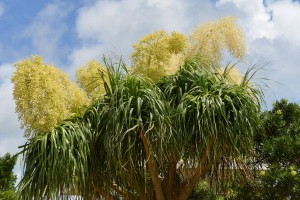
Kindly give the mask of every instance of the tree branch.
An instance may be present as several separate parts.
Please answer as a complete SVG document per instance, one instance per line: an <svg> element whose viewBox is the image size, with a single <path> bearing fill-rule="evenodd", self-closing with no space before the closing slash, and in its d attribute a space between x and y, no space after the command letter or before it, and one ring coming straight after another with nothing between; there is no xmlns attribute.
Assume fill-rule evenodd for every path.
<svg viewBox="0 0 300 200"><path fill-rule="evenodd" d="M108 200L116 200L118 199L111 194L110 193L110 192L104 190L100 187L93 185L93 189L103 197Z"/></svg>
<svg viewBox="0 0 300 200"><path fill-rule="evenodd" d="M158 176L158 171L156 167L155 167L153 155L151 154L149 145L147 139L144 134L141 127L138 130L140 136L143 143L146 154L147 160L147 164L151 178L153 183L154 189L156 196L156 200L165 200L161 184L161 182Z"/></svg>
<svg viewBox="0 0 300 200"><path fill-rule="evenodd" d="M165 178L164 179L163 183L162 183L164 187L164 192L166 199L174 199L174 192L178 191L177 188L174 188L175 184L176 185L175 181L176 175L176 169L177 161L175 159L171 159L169 163L168 164L167 173Z"/></svg>
<svg viewBox="0 0 300 200"><path fill-rule="evenodd" d="M205 173L208 171L212 164L212 162L205 166L206 161L210 153L211 149L213 145L213 137L210 137L210 139L209 144L208 144L206 149L203 154L202 154L197 167L194 174L190 177L183 183L183 187L181 188L180 195L178 199L179 200L186 200L191 192L198 182L203 173Z"/></svg>
<svg viewBox="0 0 300 200"><path fill-rule="evenodd" d="M123 197L131 199L138 199L137 193L136 195L133 191L132 191L129 189L122 187L114 182L110 181L110 178L107 177L105 178L104 179L102 175L101 179L104 183L105 182L108 189L106 190L113 190L117 193ZM94 188L96 187L95 185Z"/></svg>

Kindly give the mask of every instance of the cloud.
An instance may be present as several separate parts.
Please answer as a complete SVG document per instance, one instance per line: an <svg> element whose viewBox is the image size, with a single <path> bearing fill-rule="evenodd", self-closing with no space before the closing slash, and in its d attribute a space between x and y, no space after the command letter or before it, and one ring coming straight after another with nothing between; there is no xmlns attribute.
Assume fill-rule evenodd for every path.
<svg viewBox="0 0 300 200"><path fill-rule="evenodd" d="M300 3L297 1L281 0L283 1L276 1L269 3L268 7L272 12L273 14L274 28L278 33L278 37L288 42L292 45L296 45L300 48L300 29L296 26L299 22L300 16Z"/></svg>
<svg viewBox="0 0 300 200"><path fill-rule="evenodd" d="M32 53L41 55L52 62L60 64L61 60L67 54L66 49L62 48L63 47L62 42L62 37L66 34L68 30L67 17L72 9L72 5L62 1L55 1L50 3L38 13L32 22L27 28L24 35L30 38L31 40L34 51Z"/></svg>
<svg viewBox="0 0 300 200"><path fill-rule="evenodd" d="M20 129L20 125L18 121L17 115L15 112L15 106L12 95L13 89L13 85L10 80L12 74L14 69L12 64L4 64L0 66L0 100L1 104L0 105L0 128L1 126L0 133L0 155L4 154L7 152L15 153L18 151L18 147L21 143L23 135Z"/></svg>
<svg viewBox="0 0 300 200"><path fill-rule="evenodd" d="M247 40L249 43L258 39L262 38L266 38L271 40L275 38L278 34L274 29L273 23L271 20L271 16L272 12L262 4L264 3L260 0L221 0L217 2L217 7L221 10L225 11L229 14L237 16L241 26L245 32Z"/></svg>
<svg viewBox="0 0 300 200"><path fill-rule="evenodd" d="M132 45L139 39L146 34L162 29L168 31L175 30L187 34L194 28L197 24L217 19L229 15L234 15L238 17L238 23L244 31L248 47L248 53L247 55L249 63L253 63L264 64L270 62L266 71L262 71L259 76L271 79L266 83L273 89L265 89L267 98L267 102L271 102L278 98L286 97L295 100L300 97L300 92L295 89L294 85L299 83L297 76L300 75L297 58L300 52L299 51L300 30L297 26L297 21L300 17L300 4L291 0L268 1L254 0L226 0L210 1L208 0L199 2L195 0L184 1L168 0L164 1L154 0L124 0L114 1L101 0L97 1L91 1L80 9L79 9L76 21L76 29L81 45L74 50L69 57L69 59L74 67L85 63L88 59L99 58L103 54L109 54L113 52L124 56L127 62L132 51Z"/></svg>
<svg viewBox="0 0 300 200"><path fill-rule="evenodd" d="M12 95L13 91L13 85L10 80L10 78L14 70L13 64L2 64L0 67L0 126L0 156L2 156L9 152L11 155L15 154L21 150L17 147L24 144L26 140L23 137L23 132L19 129L20 125L18 121L17 115L15 112L15 106ZM19 158L14 170L15 174L17 174L17 183L20 179L21 175L20 158Z"/></svg>
<svg viewBox="0 0 300 200"><path fill-rule="evenodd" d="M246 36L249 42L253 42L257 39L265 38L271 40L278 39L282 39L287 41L293 43L293 45L300 45L300 29L295 26L297 24L300 17L300 6L299 2L290 0L272 1L267 1L266 0L264 4L261 0L219 0L217 3L217 7L222 10L226 10L228 13L232 13L237 15L240 21L240 24L243 28L246 34Z"/></svg>
<svg viewBox="0 0 300 200"><path fill-rule="evenodd" d="M75 72L77 68L87 63L88 60L94 60L92 59L101 60L102 57L104 52L106 52L101 44L95 44L93 45L85 45L78 48L73 49L72 53L69 57L70 63L71 61L70 66L67 70L67 72L70 76L73 81L75 78Z"/></svg>
<svg viewBox="0 0 300 200"><path fill-rule="evenodd" d="M300 30L297 26L300 15L300 4L291 0L271 1L267 1L263 4L262 0L221 0L217 2L217 7L224 12L233 13L238 16L239 22L245 32L245 34L248 46L248 59L251 63L256 62L259 64L270 63L266 66L266 70L261 72L260 76L270 80L266 82L270 88L265 90L267 103L268 102L269 107L275 99L287 98L293 101L299 101L300 95L300 90L294 85L299 85L299 81L300 69L298 65L298 57L300 53L299 49L300 43Z"/></svg>
<svg viewBox="0 0 300 200"><path fill-rule="evenodd" d="M208 0L199 2L197 1L188 1L166 0L162 1L156 0L122 0L120 1L95 1L86 5L79 10L76 22L76 28L78 36L82 43L82 46L76 49L69 58L78 64L74 59L79 52L85 55L89 54L92 49L106 50L103 52L97 52L97 55L115 53L123 56L127 62L132 51L132 45L143 36L149 33L163 29L170 32L175 30L187 34L199 23L215 17L217 15L212 15L214 8L213 4ZM82 62L87 60L81 59Z"/></svg>
<svg viewBox="0 0 300 200"><path fill-rule="evenodd" d="M0 17L4 14L5 8L3 7L5 7L3 3L0 2Z"/></svg>

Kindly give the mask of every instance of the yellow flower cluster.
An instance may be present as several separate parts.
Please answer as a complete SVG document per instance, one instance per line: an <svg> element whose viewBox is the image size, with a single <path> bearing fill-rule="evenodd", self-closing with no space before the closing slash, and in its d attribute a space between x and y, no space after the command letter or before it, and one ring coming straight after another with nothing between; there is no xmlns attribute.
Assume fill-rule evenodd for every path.
<svg viewBox="0 0 300 200"><path fill-rule="evenodd" d="M170 74L179 69L181 63L180 61L181 55L186 45L186 38L182 33L172 32L170 36L164 31L159 31L147 35L133 45L134 51L131 56L132 60L132 72L140 74L155 81L159 80L162 76Z"/></svg>
<svg viewBox="0 0 300 200"><path fill-rule="evenodd" d="M16 104L16 109L22 128L25 128L26 135L32 134L36 131L42 132L51 130L55 125L72 114L80 111L82 106L86 105L88 103L88 99L85 93L80 88L70 81L67 75L61 70L50 65L44 64L42 58L39 56L34 56L30 59L26 59L15 64L16 70L12 77L12 81L14 84L14 89L13 94Z"/></svg>
<svg viewBox="0 0 300 200"><path fill-rule="evenodd" d="M198 27L190 34L188 38L182 34L174 31L170 36L164 31L155 32L147 35L133 45L134 51L131 56L132 60L132 71L135 73L141 74L151 79L156 82L158 80L163 76L175 73L185 61L194 59L195 58L199 59L208 66L220 67L220 63L223 59L223 55L226 51L238 60L243 61L246 53L246 46L242 30L236 25L236 18L231 16L220 19L219 21L209 22Z"/></svg>
<svg viewBox="0 0 300 200"><path fill-rule="evenodd" d="M80 67L76 72L77 83L78 83L81 88L85 91L90 98L96 98L100 97L101 94L104 94L105 90L103 82L103 78L107 77L107 72L105 68L99 62L95 60L90 60L87 64Z"/></svg>
<svg viewBox="0 0 300 200"><path fill-rule="evenodd" d="M216 73L218 73L220 75L224 75L224 73L226 73L226 77L228 81L236 84L241 84L243 82L244 78L244 77L239 70L235 67L230 67L230 66L226 69L222 68L218 68L216 69Z"/></svg>
<svg viewBox="0 0 300 200"><path fill-rule="evenodd" d="M186 53L186 59L197 57L203 60L206 64L218 66L223 57L224 50L227 50L227 52L237 59L243 62L246 52L246 46L243 33L241 29L236 25L236 18L231 16L222 18L218 21L209 22L198 27L191 33L188 39Z"/></svg>
<svg viewBox="0 0 300 200"><path fill-rule="evenodd" d="M44 64L40 56L34 56L30 59L26 59L15 64L16 70L12 77L12 81L15 85L14 90L14 97L16 104L16 111L22 126L27 133L31 134L37 131L42 132L51 130L55 125L69 116L73 113L77 113L81 111L81 107L89 103L90 99L99 98L105 92L103 82L103 78L107 77L107 70L98 62L93 60L82 66L76 72L76 76L79 87L71 81L63 71L48 64ZM131 56L132 60L132 66L131 71L149 78L156 82L163 76L176 73L184 62L195 57L207 62L208 65L216 65L215 69L217 73L224 74L223 70L219 67L225 50L239 60L243 60L246 52L246 47L243 34L240 28L236 26L234 17L226 17L218 21L207 23L195 29L188 38L184 35L177 32L173 32L169 35L164 31L155 32L147 35L133 45L134 51ZM232 80L238 84L242 81L241 75L237 69L233 68L229 73Z"/></svg>

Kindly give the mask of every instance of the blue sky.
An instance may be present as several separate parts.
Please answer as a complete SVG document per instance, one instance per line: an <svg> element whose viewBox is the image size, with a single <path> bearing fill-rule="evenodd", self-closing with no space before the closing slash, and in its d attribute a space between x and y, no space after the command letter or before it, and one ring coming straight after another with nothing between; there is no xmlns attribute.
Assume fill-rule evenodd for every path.
<svg viewBox="0 0 300 200"><path fill-rule="evenodd" d="M162 29L169 31L175 30L188 35L197 25L211 20L215 20L228 15L234 15L238 17L238 23L245 33L248 49L246 67L254 64L263 65L267 63L265 70L261 71L258 76L270 80L266 82L270 89L265 88L266 102L269 107L277 99L286 98L293 102L300 103L300 68L299 64L300 46L300 5L299 1L288 0L177 0L53 0L25 1L21 0L0 0L0 148L0 156L7 152L14 153L18 151L18 146L26 142L14 111L15 107L12 97L13 86L10 82L10 78L14 70L13 63L35 54L42 55L45 61L63 69L73 78L75 69L90 59L100 59L103 54L115 53L124 57L129 64L129 56L132 50L132 44L145 34ZM20 177L20 163L15 170ZM241 65L241 71L247 68Z"/></svg>

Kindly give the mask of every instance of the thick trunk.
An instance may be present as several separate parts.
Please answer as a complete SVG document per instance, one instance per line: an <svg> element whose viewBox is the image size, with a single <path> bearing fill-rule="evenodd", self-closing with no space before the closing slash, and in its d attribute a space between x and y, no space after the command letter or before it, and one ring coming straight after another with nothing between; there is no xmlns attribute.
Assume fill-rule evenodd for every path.
<svg viewBox="0 0 300 200"><path fill-rule="evenodd" d="M201 156L197 167L194 174L183 183L181 189L180 194L178 198L178 200L186 200L189 196L193 189L198 183L201 176L208 171L211 166L212 162L208 163L207 162L211 149L213 145L213 139L211 136L209 143L206 148L206 149Z"/></svg>
<svg viewBox="0 0 300 200"><path fill-rule="evenodd" d="M139 134L142 140L146 154L147 164L148 168L152 181L156 197L156 200L165 200L164 195L162 188L161 182L158 175L158 171L155 165L154 160L153 154L150 151L150 147L148 143L147 139L144 134L141 127L140 129L139 127Z"/></svg>
<svg viewBox="0 0 300 200"><path fill-rule="evenodd" d="M175 181L179 178L176 171L177 160L176 162L175 158L173 161L172 159L168 165L167 172L167 173L164 180L162 184L163 185L163 189L165 197L166 200L174 200L176 199L178 194L177 195L179 188L179 182Z"/></svg>

